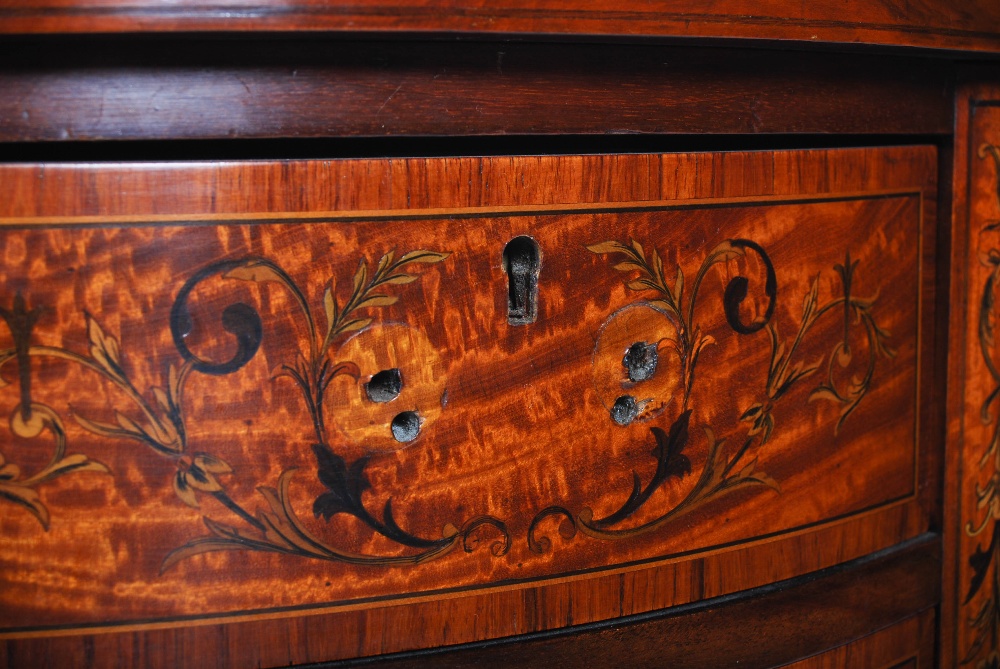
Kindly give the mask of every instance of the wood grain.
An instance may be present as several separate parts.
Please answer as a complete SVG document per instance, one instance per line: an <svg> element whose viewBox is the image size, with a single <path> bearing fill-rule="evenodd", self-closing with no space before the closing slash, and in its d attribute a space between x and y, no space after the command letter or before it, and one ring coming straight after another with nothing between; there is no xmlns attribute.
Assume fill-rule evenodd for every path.
<svg viewBox="0 0 1000 669"><path fill-rule="evenodd" d="M843 667L880 667L886 669L927 669L935 666L935 610L929 609L920 614L851 643L792 664L784 665L790 669L839 669Z"/></svg>
<svg viewBox="0 0 1000 669"><path fill-rule="evenodd" d="M52 521L48 532L23 508L0 515L3 535L16 537L3 551L7 650L30 647L29 637L90 638L89 626L101 620L99 663L125 638L228 645L237 660L269 664L335 659L518 634L693 602L800 575L892 546L927 531L939 463L916 418L933 410L922 374L935 369L933 349L920 344L933 330L933 250L919 244L934 227L935 151L927 146L864 150L532 158L335 161L230 164L6 166L1 173L13 196L2 204L5 309L47 306L34 328L36 344L96 356L120 347L129 379L149 399L179 359L170 315L181 285L215 261L244 281L205 275L190 299L193 326L185 344L203 361L228 360L237 348L215 323L222 308L239 300L264 318L261 351L232 375L193 374L184 395L191 452L154 455L145 444L93 438L70 415L112 423L127 393L64 361L33 361L32 399L63 414L71 452L86 454L112 471L69 473L41 492ZM841 406L808 399L811 382L774 401L774 435L732 473L766 472L781 485L708 499L680 521L623 541L586 533L588 506L599 519L628 499L632 471L645 483L656 478L649 426L678 426L681 398L654 396L649 413L624 429L612 422L595 349L618 315L642 310L608 257L585 246L630 237L660 253L672 286L679 266L691 287L704 258L725 239L752 239L767 251L734 255L707 274L701 331L715 341L702 355L687 450L663 461L676 472L617 527L639 529L689 498L713 451L708 426L736 447L749 429L739 413L751 405L768 368L767 334L736 336L731 323L760 323L770 300L761 291L769 262L777 274L775 322L791 342L814 277L819 305L838 299L837 265L857 267L852 284L887 332L895 358L878 359L870 393L835 432ZM391 438L387 423L399 411L370 406L349 375L330 384L329 436L315 435L295 384L270 378L309 337L289 292L270 282L255 287L246 256L267 257L288 273L323 324L324 289L343 306L361 257L372 273L381 254L423 248L453 254L412 270L416 280L391 288L400 300L360 314L381 319L338 346L333 361L352 360L363 382L382 367L402 369L406 406L424 417L419 438L404 447ZM274 486L284 470L299 467L289 499L311 531L339 550L394 559L422 553L356 515L313 520L308 508L324 491L311 443L324 442L350 464L367 457L364 506L385 524L390 497L396 523L414 536L444 541L484 514L505 524L512 538L504 554L490 554L497 527L469 528L469 554L461 546L424 564L403 566L329 564L286 555L234 550L192 556L159 574L165 555L222 522L252 537L258 486ZM508 326L502 243L518 234L531 234L542 248L537 323ZM4 444L4 456L29 471L47 456L18 405L18 381L9 370L3 402L17 437ZM209 470L224 483L226 500L204 486L190 509L170 481L212 464L202 452L234 468ZM526 539L535 514L556 505L571 509L578 535L559 534L557 517L538 525L552 544L539 556ZM812 330L800 353L803 360L827 360L843 335L843 319L832 318ZM737 275L749 277L750 299L726 318L722 295ZM846 373L861 375L873 341L852 335ZM290 636L287 644L255 639L262 626ZM170 661L159 644L136 662ZM663 374L678 366L664 351ZM250 635L223 642L220 632Z"/></svg>
<svg viewBox="0 0 1000 669"><path fill-rule="evenodd" d="M574 627L543 635L528 635L479 644L327 665L333 668L367 666L395 669L435 666L457 669L466 667L557 666L567 669L598 666L661 667L667 664L693 669L713 669L721 665L756 668L786 666L795 669L839 669L843 667L894 668L911 657L913 667L931 667L933 659L934 605L938 598L936 572L939 567L936 539L927 537L903 549L810 576L672 611L660 611L597 625ZM836 649L816 654L817 650L841 645ZM922 612L907 618L908 611Z"/></svg>
<svg viewBox="0 0 1000 669"><path fill-rule="evenodd" d="M942 607L942 656L945 662L973 664L993 661L997 656L996 636L998 620L995 607L998 593L994 584L998 575L996 534L997 504L995 485L997 466L995 448L996 407L989 398L1000 380L992 371L995 348L990 328L996 317L991 299L995 291L993 274L998 242L993 225L1000 216L1000 158L988 147L1000 145L1000 93L994 85L970 83L963 87L956 128L952 242L953 308L950 315L951 341L949 359L948 475L945 490L945 539L947 547L944 576L946 598Z"/></svg>
<svg viewBox="0 0 1000 669"><path fill-rule="evenodd" d="M760 658L760 666L774 666L774 662L820 651L905 617L909 611L925 609L916 630L912 620L802 662L805 667L846 666L842 658L863 658L875 662L884 657L898 658L918 649L922 668L934 639L925 624L931 606L938 595L934 551L889 563L896 568L861 569L818 580L819 587L798 593L792 587L763 598L736 598L735 606L715 605L692 611L647 615L653 622L622 628L611 624L593 633L574 630L531 643L531 638L517 637L466 651L444 648L398 662L403 666L467 666L481 662L503 666L509 652L518 653L517 644L526 641L535 654L520 653L526 665L593 666L593 658L614 658L602 666L619 666L622 658L642 660L637 666L662 666L664 658L693 656L707 667L718 667L719 657ZM163 666L178 664L225 667L235 663L275 666L295 662L314 662L330 656L331 636L353 634L363 628L341 616L335 620L305 617L286 621L249 622L212 627L73 636L7 641L6 654L0 656L0 666L77 667L116 663L127 666ZM429 625L422 616L432 612L411 611L406 617L381 616L369 622L386 626L388 637L409 626ZM386 658L375 657L346 666L395 666ZM725 635L714 633L715 625L721 625ZM871 586L885 597L872 597ZM747 630L759 632L747 640ZM392 649L393 644L383 641L383 648ZM465 615L474 615L476 609L468 608ZM818 620L817 627L806 624Z"/></svg>
<svg viewBox="0 0 1000 669"><path fill-rule="evenodd" d="M111 43L93 40L0 40L0 142L161 139L206 139L590 134L779 133L931 134L951 132L950 63L883 56L800 54L639 46L526 44L520 43L337 42L304 39L255 41L197 40L152 41L122 38Z"/></svg>
<svg viewBox="0 0 1000 669"><path fill-rule="evenodd" d="M463 2L429 3L424 0L360 0L351 4L335 4L325 0L306 0L278 5L240 0L225 0L208 5L187 0L166 6L147 0L134 0L126 4L102 0L49 0L44 3L8 0L0 8L0 30L6 33L92 33L241 31L281 32L286 31L401 32L538 35L579 35L731 38L877 44L994 51L999 49L1000 11L989 0L974 0L958 6L938 0L910 0L902 4L875 0L852 0L847 3L816 2L805 5L787 0L777 0L764 7L742 0L724 0L707 9L699 2L614 3L607 0L589 3L586 10L561 0L495 3Z"/></svg>

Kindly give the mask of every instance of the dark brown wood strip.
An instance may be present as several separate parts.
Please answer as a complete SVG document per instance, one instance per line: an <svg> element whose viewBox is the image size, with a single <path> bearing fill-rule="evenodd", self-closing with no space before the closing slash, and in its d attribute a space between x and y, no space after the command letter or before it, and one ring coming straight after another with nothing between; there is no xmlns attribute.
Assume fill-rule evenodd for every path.
<svg viewBox="0 0 1000 669"><path fill-rule="evenodd" d="M179 139L598 134L788 133L919 134L948 133L952 121L948 62L894 57L846 56L664 47L489 43L387 43L311 41L116 41L97 45L89 40L0 42L0 142Z"/></svg>
<svg viewBox="0 0 1000 669"><path fill-rule="evenodd" d="M935 666L935 629L936 617L934 609L926 609L918 615L880 630L858 640L791 664L785 665L783 669L840 669L859 666L883 669L930 669Z"/></svg>

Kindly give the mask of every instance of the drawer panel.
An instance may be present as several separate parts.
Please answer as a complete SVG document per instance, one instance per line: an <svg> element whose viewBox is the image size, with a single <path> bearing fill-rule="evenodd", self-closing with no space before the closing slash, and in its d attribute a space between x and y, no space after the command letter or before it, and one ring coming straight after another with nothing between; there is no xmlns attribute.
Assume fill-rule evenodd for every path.
<svg viewBox="0 0 1000 669"><path fill-rule="evenodd" d="M8 637L198 625L308 615L362 630L300 661L382 652L542 629L683 603L793 576L898 543L929 528L920 486L930 480L920 421L934 270L924 257L934 206L935 150L916 148L641 156L99 166L8 166L0 174L15 195L2 209L0 409L6 416L0 475L0 626ZM431 606L446 623L384 639L388 618L360 617L367 610L421 620ZM486 601L497 619L469 622L462 606L481 609Z"/></svg>

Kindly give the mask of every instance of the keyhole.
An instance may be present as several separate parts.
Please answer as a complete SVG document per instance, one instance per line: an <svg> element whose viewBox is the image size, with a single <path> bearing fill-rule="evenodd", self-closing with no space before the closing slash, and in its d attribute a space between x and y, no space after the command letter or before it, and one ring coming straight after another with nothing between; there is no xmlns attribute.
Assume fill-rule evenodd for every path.
<svg viewBox="0 0 1000 669"><path fill-rule="evenodd" d="M503 265L508 277L508 323L514 325L533 323L537 317L537 298L538 288L537 284L540 266L538 246L534 239L527 236L518 236L506 244L503 254Z"/></svg>

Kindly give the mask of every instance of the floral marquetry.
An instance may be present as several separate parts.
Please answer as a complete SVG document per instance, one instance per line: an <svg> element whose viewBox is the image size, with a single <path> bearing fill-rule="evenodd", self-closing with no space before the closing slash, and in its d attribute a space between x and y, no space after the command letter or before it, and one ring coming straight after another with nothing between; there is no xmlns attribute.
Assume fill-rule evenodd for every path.
<svg viewBox="0 0 1000 669"><path fill-rule="evenodd" d="M82 210L71 188L43 226L29 216L1 216L0 242L33 250L0 268L0 412L9 417L0 446L0 634L46 634L78 629L98 616L107 634L134 625L182 625L237 616L336 615L417 615L422 610L523 596L522 604L593 579L638 579L748 559L770 566L712 586L657 588L630 613L711 597L814 571L919 537L930 525L922 486L927 446L920 426L929 311L926 229L933 206L935 151L930 147L898 149L619 157L618 173L631 175L613 195L590 190L607 167L600 157L432 160L312 162L223 166L206 206L193 191L176 200L170 174L155 173L129 210ZM711 197L675 175L744 169L752 162L787 165L774 175L822 173L823 181L722 182ZM557 625L525 614L510 625L457 616L453 643ZM78 166L81 188L98 187L115 166ZM363 187L348 204L322 189L342 177ZM484 175L482 192L447 188L458 171ZM614 607L562 613L578 623L626 614ZM238 183L269 183L274 200L250 198ZM30 180L31 167L0 168L0 178ZM282 204L281 192L314 193L315 201ZM773 563L769 555L794 549L801 561Z"/></svg>
<svg viewBox="0 0 1000 669"><path fill-rule="evenodd" d="M952 338L962 344L949 352L951 366L950 388L949 475L946 481L946 519L945 544L948 549L945 576L956 584L943 601L942 649L944 661L963 667L989 667L996 666L1000 641L1000 473L1000 403L1000 349L996 332L1000 283L1000 115L1000 96L994 86L968 87L961 94L957 125L965 140L956 144L957 182L968 186L955 191L953 245L956 266L961 268L952 290L955 305L950 318Z"/></svg>

